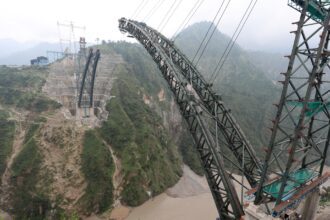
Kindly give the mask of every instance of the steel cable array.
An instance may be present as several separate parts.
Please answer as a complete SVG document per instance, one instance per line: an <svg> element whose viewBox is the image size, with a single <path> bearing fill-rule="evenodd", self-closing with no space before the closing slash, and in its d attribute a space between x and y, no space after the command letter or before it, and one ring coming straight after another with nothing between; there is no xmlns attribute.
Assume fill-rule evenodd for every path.
<svg viewBox="0 0 330 220"><path fill-rule="evenodd" d="M151 9L143 19L142 21L147 22L148 22L148 21L153 15L161 6L165 1L161 0L159 0Z"/></svg>
<svg viewBox="0 0 330 220"><path fill-rule="evenodd" d="M173 35L173 41L175 41L179 35L177 34L181 31L186 27L191 19L195 14L200 7L204 1L205 0L197 0L197 1L193 6L189 12L186 17L180 25Z"/></svg>
<svg viewBox="0 0 330 220"><path fill-rule="evenodd" d="M169 8L166 12L165 15L159 24L157 28L157 29L161 29L161 28L165 23L166 19L171 16L171 12L174 8L175 4L176 4L177 0L174 0L170 7Z"/></svg>
<svg viewBox="0 0 330 220"><path fill-rule="evenodd" d="M175 5L174 11L173 9L171 13L165 22L162 28L160 28L160 31L163 31L164 27L165 28L169 21L172 17L173 15L176 11L182 2L182 0L180 0L176 6Z"/></svg>
<svg viewBox="0 0 330 220"><path fill-rule="evenodd" d="M231 1L232 0L229 0L225 8L217 22L216 25L214 25L212 32L205 45L203 48L203 49L198 59L197 60L195 65L199 65L198 64L206 49L215 32L216 31L218 26L224 15ZM210 27L213 26L213 21L212 24L211 23ZM205 39L207 35L206 33L205 37ZM197 56L197 53L196 54Z"/></svg>
<svg viewBox="0 0 330 220"><path fill-rule="evenodd" d="M209 26L209 27L206 33L203 38L203 39L198 48L192 60L193 63L202 46L208 35L208 34L212 28L216 18L217 18L222 8L225 1L223 0L221 2L221 4L219 8L210 25Z"/></svg>
<svg viewBox="0 0 330 220"><path fill-rule="evenodd" d="M229 42L228 43L226 48L218 62L210 78L210 83L213 84L220 71L223 67L232 49L235 44L245 25L252 12L253 11L258 0L251 0L241 19L232 36Z"/></svg>

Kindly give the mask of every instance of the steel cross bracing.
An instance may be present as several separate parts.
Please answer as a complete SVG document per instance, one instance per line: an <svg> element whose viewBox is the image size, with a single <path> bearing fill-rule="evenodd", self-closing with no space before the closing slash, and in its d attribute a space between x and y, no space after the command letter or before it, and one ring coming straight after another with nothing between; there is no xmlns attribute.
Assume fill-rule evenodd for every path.
<svg viewBox="0 0 330 220"><path fill-rule="evenodd" d="M94 85L96 73L97 65L100 57L100 53L97 49L95 53L93 53L93 49L90 49L88 54L86 58L86 62L81 79L81 81L79 84L79 89L78 106L79 108L83 107L87 108L91 108L93 105L93 97Z"/></svg>
<svg viewBox="0 0 330 220"><path fill-rule="evenodd" d="M316 22L320 22L322 23L325 19L327 15L328 11L330 7L330 0L288 0L288 5L293 8L300 12L302 12L305 6L307 7L307 16L316 21ZM308 3L306 6L305 3Z"/></svg>
<svg viewBox="0 0 330 220"><path fill-rule="evenodd" d="M119 21L119 27L122 32L127 32L136 38L146 49L155 61L176 97L179 106L183 116L186 120L198 149L211 191L213 196L220 216L224 219L232 218L236 219L244 214L242 205L232 184L233 181L246 189L256 184L260 176L260 165L256 157L252 148L240 129L231 115L229 110L225 108L218 95L215 94L200 74L184 55L167 39L161 34L142 23L122 18ZM231 173L230 174L223 163L228 162L236 169L245 176L250 185L248 186L241 182ZM228 147L237 160L234 161L222 151L223 146Z"/></svg>
<svg viewBox="0 0 330 220"><path fill-rule="evenodd" d="M329 36L329 13L327 9L324 15L324 20L315 19L310 12L309 1L298 1L304 3L299 6L301 12L300 19L297 23L297 30L293 32L295 36L294 44L290 55L288 68L284 74L283 88L279 104L276 105L278 109L273 124L271 139L266 152L265 164L263 168L262 177L258 186L256 196L255 203L268 202L263 198L268 197L270 202L275 200L275 206L287 200L294 190L304 185L315 177L322 175L324 165L329 144L329 140L330 130L329 131L330 114L328 109L330 102L329 91L330 87L329 66L329 59L330 51L328 50ZM270 176L278 181L279 185L279 189L275 197L265 191L265 187L271 183ZM302 181L298 182L293 177L292 173L305 169L314 174ZM289 187L293 184L297 185L291 191ZM290 3L298 3L296 0Z"/></svg>
<svg viewBox="0 0 330 220"><path fill-rule="evenodd" d="M215 110L217 109L216 119L217 121L218 129L221 133L221 141L233 154L237 161L228 161L236 165L244 161L244 168L239 170L244 173L246 178L252 187L256 186L257 183L260 178L261 166L251 145L247 139L231 114L229 109L225 107L217 94L211 89L211 85L209 84L184 54L168 39L159 32L143 23L123 18L120 21L120 27L125 27L124 29L134 36L134 32L137 28L143 31L149 37L152 44L156 44L163 50L166 55L173 63L184 78L194 89L202 101L204 106L211 114L215 115Z"/></svg>

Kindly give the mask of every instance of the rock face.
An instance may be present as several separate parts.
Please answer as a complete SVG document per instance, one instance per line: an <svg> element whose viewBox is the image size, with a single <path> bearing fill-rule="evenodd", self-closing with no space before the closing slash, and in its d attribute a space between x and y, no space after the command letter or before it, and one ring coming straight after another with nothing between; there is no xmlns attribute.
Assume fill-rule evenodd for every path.
<svg viewBox="0 0 330 220"><path fill-rule="evenodd" d="M57 219L61 216L71 217L78 216L84 217L94 213L98 214L110 210L112 206L133 205L138 205L148 199L148 192L157 195L176 183L181 174L181 162L177 146L168 133L173 124L178 127L180 123L179 114L173 102L168 104L169 97L165 90L159 86L159 78L154 84L155 90L148 90L143 87L151 84L150 80L146 81L139 77L149 77L158 69L149 60L145 66L138 66L138 63L129 64L128 60L123 58L130 52L120 53L121 48L116 44L104 46L95 82L93 115L87 119L79 118L80 114L76 107L76 94L74 68L74 62L68 58L58 61L43 69L40 75L44 84L40 83L36 88L36 94L43 94L46 101L54 105L52 99L63 106L48 107L39 112L28 109L24 112L16 106L7 106L20 128L12 137L13 146L6 162L7 168L2 176L1 192L1 207L7 212L18 218L28 218L32 216ZM141 48L130 44L128 50L137 50L140 54ZM142 63L146 58L147 54L143 54ZM116 142L122 137L125 142ZM115 133L120 130L128 134ZM38 74L32 71L31 76ZM127 124L121 119L126 118ZM178 119L177 124L171 123ZM134 58L140 57L135 53ZM106 195L107 199L101 196Z"/></svg>
<svg viewBox="0 0 330 220"><path fill-rule="evenodd" d="M43 92L47 94L51 98L60 103L68 110L69 110L71 114L75 114L75 101L76 89L74 75L74 61L69 58L64 58L63 60L53 63L49 68L49 74L43 87Z"/></svg>
<svg viewBox="0 0 330 220"><path fill-rule="evenodd" d="M123 64L125 62L120 55L116 54L102 54L98 65L97 74L95 81L94 92L94 110L95 114L99 120L103 121L107 119L109 113L106 110L106 105L112 96L111 95L111 90L114 82L116 78L113 73L114 73L119 64Z"/></svg>
<svg viewBox="0 0 330 220"><path fill-rule="evenodd" d="M49 117L46 123L41 126L40 131L39 147L41 155L44 159L40 170L41 176L47 176L50 180L47 187L49 198L51 201L55 201L57 197L61 197L61 201L57 205L67 210L75 211L77 202L84 193L87 184L84 176L80 169L81 165L82 141L82 137L84 133L84 129L79 128L69 121L64 118L60 111L57 113ZM43 187L43 183L40 183L40 187Z"/></svg>
<svg viewBox="0 0 330 220"><path fill-rule="evenodd" d="M124 62L121 56L117 54L103 53L98 63L94 87L94 107L88 110L89 117L85 117L85 110L79 109L77 106L77 98L79 82L75 67L75 63L73 59L69 57L67 57L60 61L54 63L50 66L49 75L43 88L43 92L47 94L51 99L55 100L63 105L66 118L75 118L77 125L83 124L91 127L100 126L102 121L106 120L109 114L106 110L106 103L111 99L111 91L112 85L115 79L113 74L118 64L122 64Z"/></svg>

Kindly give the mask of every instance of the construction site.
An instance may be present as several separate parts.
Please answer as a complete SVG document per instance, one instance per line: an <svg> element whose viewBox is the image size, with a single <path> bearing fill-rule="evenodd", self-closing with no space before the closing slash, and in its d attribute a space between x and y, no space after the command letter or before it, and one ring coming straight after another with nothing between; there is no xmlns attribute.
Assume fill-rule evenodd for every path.
<svg viewBox="0 0 330 220"><path fill-rule="evenodd" d="M288 6L297 12L297 21L292 21L296 30L292 31L294 37L291 53L287 55L287 69L281 73L281 80L276 84L281 86L279 100L274 104L275 112L270 123L268 145L259 150L254 146L242 129L240 120L236 118L215 87L215 80L223 65L258 0L252 0L241 21L242 25L237 28L237 35L233 35L226 50L208 79L197 65L208 43L206 36L211 33L209 28L193 59L189 58L176 44L175 38L169 38L156 29L149 26L147 22L123 17L118 19L119 31L127 37L135 39L149 56L162 78L166 88L157 88L159 103L167 99L164 90L169 91L182 120L198 155L205 178L196 177L184 164L181 181L167 189L167 195L183 198L196 195L193 193L210 193L216 209L217 220L234 219L259 220L276 219L308 220L316 218L320 197L326 193L325 189L329 186L330 170L326 165L330 140L329 84L330 80L330 0L288 0ZM98 44L88 44L84 36L80 36L78 41L73 29L85 29L72 23L58 25L69 29L70 39L59 39L64 42L61 51L48 51L48 58L39 56L31 61L31 65L46 66L50 68L42 92L61 105L60 111L64 118L78 128L91 129L98 128L113 115L108 106L112 99L117 99L111 92L118 79L114 72L127 61L118 53L104 53ZM153 100L139 91L146 106L152 106ZM114 209L120 207L120 195L116 195ZM153 197L151 191L146 190L149 199L147 203L157 197ZM116 165L115 174L121 166L128 170L124 160L123 165ZM115 162L121 158L110 150ZM122 183L115 186L115 191L119 189L123 190ZM7 183L10 179L8 168L5 175ZM131 216L140 216L134 210ZM225 10L223 3L218 11ZM137 11L143 11L142 3ZM78 201L83 196L72 199ZM122 219L108 216L109 219ZM137 110L136 115L143 114ZM43 136L48 135L45 129ZM124 140L132 138L127 136Z"/></svg>
<svg viewBox="0 0 330 220"><path fill-rule="evenodd" d="M221 219L239 219L246 215L248 219L264 219L278 217L285 219L313 219L319 195L319 186L326 182L330 176L330 172L323 172L329 144L329 116L327 108L328 78L327 74L329 55L327 51L329 38L330 2L324 1L293 0L289 2L289 6L301 13L300 18L296 23L295 39L289 61L287 72L283 73L284 78L281 98L277 105L277 113L273 121L272 133L270 143L266 149L266 158L259 159L240 127L238 121L234 119L225 105L212 89L212 82L207 82L194 65L170 40L156 30L148 26L144 23L124 18L119 19L119 27L122 32L134 37L142 44L157 64L167 82L175 96L180 109L189 127L202 161L203 166L219 215ZM250 213L248 208L244 211L245 202L243 197L238 195L233 183L240 184L246 196L251 196L254 204L259 206L272 217L262 217L254 212ZM224 163L233 163L245 179L240 179L228 174ZM295 212L290 214L290 210L298 208L301 201L305 201L301 213ZM222 147L228 147L233 154L234 160L223 152Z"/></svg>
<svg viewBox="0 0 330 220"><path fill-rule="evenodd" d="M241 219L243 215L248 219L271 219L277 217L285 219L313 219L319 195L319 187L329 179L330 173L323 170L329 143L329 118L326 83L329 76L325 75L325 71L328 67L328 50L330 13L328 1L313 1L291 0L288 4L302 15L296 24L295 39L287 71L284 75L282 97L277 105L278 111L273 122L272 134L265 159L257 158L254 149L225 105L212 89L211 83L206 81L193 64L172 42L156 30L144 23L124 18L119 19L120 31L137 40L143 45L159 68L175 97L183 117L187 122L201 159L209 186L219 214L220 219ZM80 38L78 53L69 53L52 65L49 76L43 90L52 98L62 104L65 117L75 121L77 125L98 126L102 120L106 120L109 114L106 109L106 104L112 97L110 92L114 79L109 73L113 72L117 64L124 62L120 56L104 56L98 49L86 48L85 38ZM233 163L242 177L235 178L226 171L224 163ZM228 147L236 161L232 160L221 152L221 147ZM320 37L317 42L311 39ZM291 211L300 208L300 212ZM258 214L260 208L264 214ZM242 192L245 196L238 196Z"/></svg>

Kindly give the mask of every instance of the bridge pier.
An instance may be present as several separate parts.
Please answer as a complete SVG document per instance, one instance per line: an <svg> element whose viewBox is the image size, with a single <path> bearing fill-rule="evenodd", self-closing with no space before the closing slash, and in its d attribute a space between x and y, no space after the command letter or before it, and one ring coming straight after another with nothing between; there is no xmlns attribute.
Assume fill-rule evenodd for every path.
<svg viewBox="0 0 330 220"><path fill-rule="evenodd" d="M302 216L302 220L311 220L315 219L316 214L319 203L320 198L319 191L319 190L312 192L306 199L302 205L302 209L301 212Z"/></svg>

